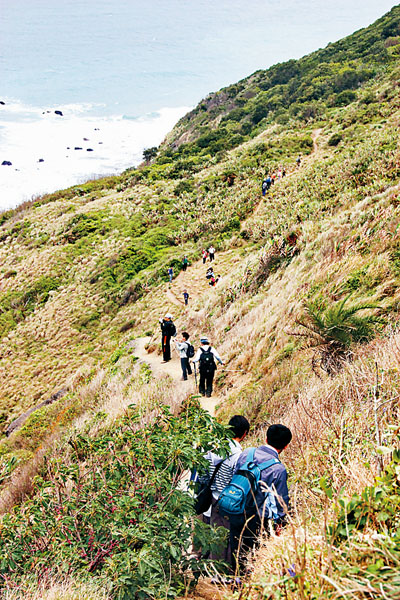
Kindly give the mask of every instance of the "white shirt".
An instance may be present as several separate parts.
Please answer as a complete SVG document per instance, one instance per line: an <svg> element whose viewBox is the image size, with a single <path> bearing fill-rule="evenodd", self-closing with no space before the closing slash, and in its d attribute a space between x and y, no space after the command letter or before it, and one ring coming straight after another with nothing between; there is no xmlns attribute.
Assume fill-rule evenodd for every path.
<svg viewBox="0 0 400 600"><path fill-rule="evenodd" d="M192 362L199 362L201 354L202 354L201 349L207 351L210 349L216 360L221 364L223 364L223 362L216 350L211 346L208 344L202 344L200 348L197 351L195 357L194 357Z"/></svg>
<svg viewBox="0 0 400 600"><path fill-rule="evenodd" d="M214 254L215 252L215 248L211 246L208 251L210 254Z"/></svg>
<svg viewBox="0 0 400 600"><path fill-rule="evenodd" d="M236 469L236 465L239 457L242 452L242 446L237 440L229 440L229 446L230 456L223 460L223 463L217 473L211 488L214 499L217 500L224 488L229 484ZM206 458L211 462L210 471L210 475L211 477L216 466L223 458L211 452L207 452Z"/></svg>
<svg viewBox="0 0 400 600"><path fill-rule="evenodd" d="M179 353L180 358L187 358L187 354L189 343L187 342L181 342L175 341L176 347Z"/></svg>

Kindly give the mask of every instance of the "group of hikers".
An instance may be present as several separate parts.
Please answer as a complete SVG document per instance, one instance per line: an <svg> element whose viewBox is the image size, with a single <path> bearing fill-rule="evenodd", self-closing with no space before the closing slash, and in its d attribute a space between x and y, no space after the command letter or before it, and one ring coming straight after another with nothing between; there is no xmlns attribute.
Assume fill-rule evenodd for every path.
<svg viewBox="0 0 400 600"><path fill-rule="evenodd" d="M243 450L241 444L250 430L250 424L244 416L236 415L228 423L233 435L229 442L229 456L224 458L212 452L208 452L205 457L209 462L209 471L199 478L199 491L196 509L203 519L214 527L223 526L229 530L228 541L222 553L211 553L209 558L230 564L233 573L237 574L243 571L246 555L255 545L262 529L268 534L271 525L277 532L284 525L289 504L286 469L279 460L279 456L291 441L292 435L288 427L278 424L272 425L267 429L266 444L257 448L250 448ZM172 339L179 355L182 369L182 380L187 380L199 366L199 393L207 397L211 397L216 364L224 364L216 349L211 345L208 336L204 334L200 336L200 346L196 352L190 341L190 334L184 330L177 338L177 332L170 313L160 320L162 335L163 363L171 360L171 349L170 344ZM204 501L204 491L208 492L208 501Z"/></svg>
<svg viewBox="0 0 400 600"><path fill-rule="evenodd" d="M249 432L250 424L243 415L234 415L228 423L233 437L229 441L229 455L226 459L210 451L205 456L210 465L207 473L198 478L198 494L195 506L198 514L202 513L202 519L213 527L224 527L229 530L228 540L221 552L209 554L212 560L221 560L230 565L231 572L236 575L243 573L248 552L254 548L262 530L268 535L272 528L278 533L286 523L286 517L289 505L289 493L287 483L287 470L278 457L292 440L292 433L286 426L279 424L270 425L266 434L266 444L256 448L252 447L244 450L241 444ZM215 578L214 582L231 583L236 582L231 580ZM196 480L198 474L192 474L192 479Z"/></svg>
<svg viewBox="0 0 400 600"><path fill-rule="evenodd" d="M203 264L205 264L208 257L210 262L213 262L215 258L215 248L211 245L207 251L204 247L202 250L202 256Z"/></svg>
<svg viewBox="0 0 400 600"><path fill-rule="evenodd" d="M262 182L262 194L264 197L269 189L274 185L276 181L279 181L286 176L286 171L285 167L279 167L277 171L270 174L267 173ZM299 168L301 164L301 155L296 160L296 167Z"/></svg>
<svg viewBox="0 0 400 600"><path fill-rule="evenodd" d="M170 313L167 313L163 319L159 319L162 335L162 342L163 364L171 360L171 340L172 338L180 358L182 371L182 380L188 380L188 375L192 375L192 367L190 363L194 365L195 375L197 376L196 368L198 363L199 373L199 393L207 397L211 397L212 393L214 375L217 368L217 363L223 365L223 361L216 350L209 342L208 336L204 334L200 336L200 346L196 352L189 340L190 336L188 332L182 332L178 340L176 336L177 332Z"/></svg>
<svg viewBox="0 0 400 600"><path fill-rule="evenodd" d="M204 247L201 252L203 264L205 264L208 258L211 263L215 260L215 254L216 250L211 244L207 251ZM221 275L215 275L214 272L213 267L209 267L206 273L206 278L210 286L214 287L218 282L221 278ZM188 255L184 255L181 267L182 271L186 272L189 265L189 260L187 256ZM167 272L170 285L174 277L174 270L173 266L169 266ZM183 297L185 306L188 306L190 296L186 288L182 292Z"/></svg>

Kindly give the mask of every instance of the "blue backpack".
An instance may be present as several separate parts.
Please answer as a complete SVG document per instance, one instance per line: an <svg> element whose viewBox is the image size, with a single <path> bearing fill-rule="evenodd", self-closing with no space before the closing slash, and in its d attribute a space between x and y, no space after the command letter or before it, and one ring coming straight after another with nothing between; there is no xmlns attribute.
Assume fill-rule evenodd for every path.
<svg viewBox="0 0 400 600"><path fill-rule="evenodd" d="M271 466L280 462L276 457L257 465L254 461L255 448L251 448L248 453L246 463L234 474L230 484L227 485L219 496L217 503L219 513L223 516L236 516L244 513L246 507L251 501L253 496L258 490L261 477L261 472ZM263 517L269 519L278 519L278 514L275 496L269 488L265 494L265 501L263 507Z"/></svg>

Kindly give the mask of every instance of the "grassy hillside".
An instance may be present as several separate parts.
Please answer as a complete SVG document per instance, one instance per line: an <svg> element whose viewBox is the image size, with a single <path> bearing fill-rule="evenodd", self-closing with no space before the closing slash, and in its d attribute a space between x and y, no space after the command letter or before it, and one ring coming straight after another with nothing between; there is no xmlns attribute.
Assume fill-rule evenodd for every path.
<svg viewBox="0 0 400 600"><path fill-rule="evenodd" d="M400 70L400 6L371 26L300 60L274 66L206 98L193 112L184 117L148 163L116 177L91 182L45 197L1 216L0 343L1 418L5 432L16 417L43 402L13 433L0 439L1 574L6 598L158 598L183 594L207 566L188 559L192 532L192 501L176 487L185 470L201 461L201 449L226 436L222 424L231 414L244 413L253 425L250 443L262 442L268 424L279 421L291 427L295 437L284 457L290 476L293 511L287 531L262 543L241 598L399 598L399 473L398 456L399 416L400 150L398 141ZM139 359L138 345L157 332L159 315L171 310L179 329L188 329L194 338L206 330L229 366L217 374L218 422L209 417L173 378L154 372ZM199 259L201 248L212 243L217 247L216 269L223 277L214 290L207 285ZM196 522L196 543L206 548L218 543L219 536ZM288 174L261 197L261 180L282 165ZM178 300L185 286L193 296L188 312ZM184 253L192 261L187 274L178 274ZM170 264L178 275L170 288L166 283Z"/></svg>

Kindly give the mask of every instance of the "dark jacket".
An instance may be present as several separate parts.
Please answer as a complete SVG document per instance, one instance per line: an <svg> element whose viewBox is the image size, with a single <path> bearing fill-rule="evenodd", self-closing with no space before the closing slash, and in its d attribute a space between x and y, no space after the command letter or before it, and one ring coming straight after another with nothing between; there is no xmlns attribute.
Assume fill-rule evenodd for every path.
<svg viewBox="0 0 400 600"><path fill-rule="evenodd" d="M281 463L277 463L266 469L261 472L261 481L265 482L270 487L274 486L278 495L282 498L285 505L289 507L289 495L287 483L287 472L285 466ZM278 452L274 449L268 446L262 446L256 449L254 459L255 463L258 464L268 461L272 458L279 458ZM264 494L260 488L256 495L256 500L261 515L265 498ZM236 470L240 469L246 461L249 449L246 449L240 456L237 462ZM283 521L287 510L277 500L278 515Z"/></svg>
<svg viewBox="0 0 400 600"><path fill-rule="evenodd" d="M163 320L160 324L163 336L171 337L176 335L176 328L173 322L169 321Z"/></svg>

